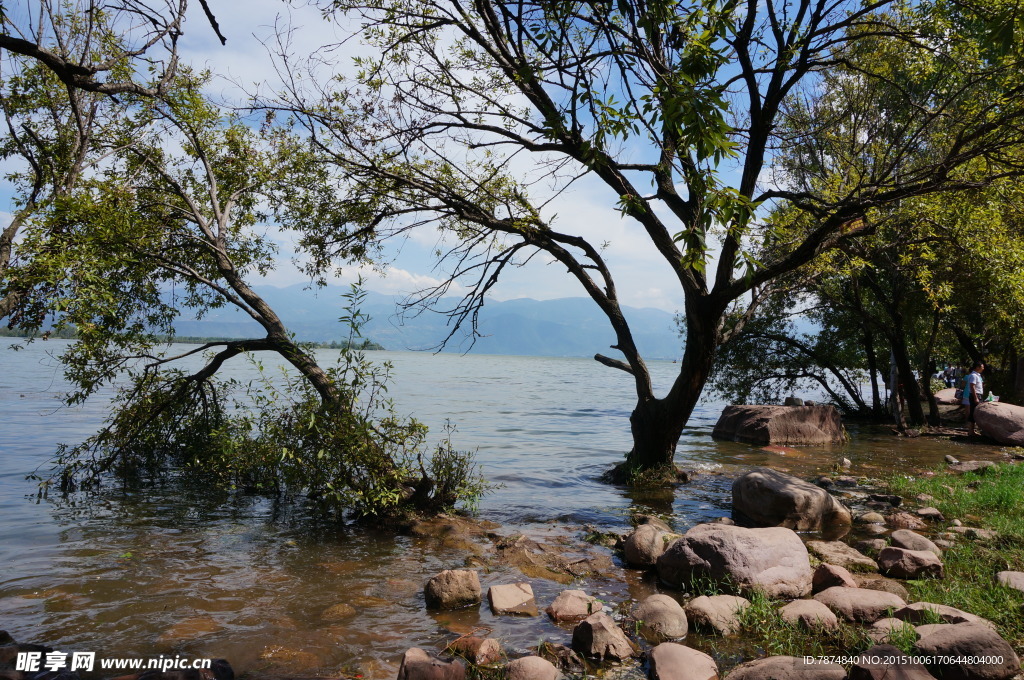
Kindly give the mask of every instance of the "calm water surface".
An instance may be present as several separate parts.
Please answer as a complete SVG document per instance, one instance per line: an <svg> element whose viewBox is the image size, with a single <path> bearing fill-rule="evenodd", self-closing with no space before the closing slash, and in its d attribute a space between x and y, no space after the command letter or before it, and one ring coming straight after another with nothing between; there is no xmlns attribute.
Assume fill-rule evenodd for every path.
<svg viewBox="0 0 1024 680"><path fill-rule="evenodd" d="M463 565L467 553L422 539L312 523L292 508L261 499L221 497L203 490L157 489L140 495L109 492L97 502L60 503L36 497L36 486L25 476L46 466L59 442L76 443L95 431L106 413L103 398L76 409L61 407L62 379L55 355L67 345L62 341L37 342L16 353L5 338L0 351L0 625L18 640L44 642L64 651L95 651L101 657L173 655L228 657L237 671L260 675L361 675L368 678L394 678L397 656L411 645L435 647L474 627L489 626L513 654L543 639L567 644L572 634L540 617L531 620L492 617L485 607L456 615L433 615L423 610L422 585L434 572ZM701 403L679 445L678 464L701 472L696 481L673 492L638 497L596 479L629 449L628 415L632 406L630 377L588 359L374 352L369 356L395 364L391 393L400 413L416 416L438 434L447 417L457 424L456 447L477 450L486 477L505 486L483 500L479 516L502 524L501 534L522 533L550 540L577 533L581 524L622 531L633 511L671 513L678 529L728 513L730 476L750 466L766 464L800 473L828 470L845 455L854 461L854 474L932 466L958 445L926 440L899 441L884 432L858 431L849 445L779 457L748 445L716 442L709 437L722 405ZM621 601L653 592L655 585L629 573L625 579L598 579L582 585L607 601ZM530 579L542 609L565 585ZM351 605L357 614L339 622L324 621L320 613L339 602ZM482 574L483 586L523 579L520 573L500 568ZM657 385L667 387L677 367L667 362L652 365ZM251 368L242 361L230 368L238 378L251 377ZM338 353L323 349L320 359L328 361Z"/></svg>

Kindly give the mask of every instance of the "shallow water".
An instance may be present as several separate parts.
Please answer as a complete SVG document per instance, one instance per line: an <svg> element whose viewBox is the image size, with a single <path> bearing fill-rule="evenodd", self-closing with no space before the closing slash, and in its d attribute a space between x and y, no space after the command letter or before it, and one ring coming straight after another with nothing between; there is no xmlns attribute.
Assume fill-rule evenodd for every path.
<svg viewBox="0 0 1024 680"><path fill-rule="evenodd" d="M65 347L63 341L37 342L18 352L0 348L0 565L0 626L18 640L45 642L61 650L95 651L99 657L179 655L228 658L238 673L394 678L397 657L412 644L433 649L474 627L489 627L513 655L542 640L568 643L571 631L540 618L493 617L485 607L456 614L430 614L423 607L422 585L432 573L463 565L468 555L463 546L444 547L435 541L312 522L293 508L257 498L219 496L203 489L159 488L142 494L107 491L97 503L60 503L35 497L35 483L24 477L46 463L59 442L77 442L94 431L105 416L102 397L76 410L59 406L63 385L53 353ZM522 533L548 541L577 537L582 525L621 531L634 511L670 513L678 530L729 513L729 488L733 474L752 466L769 465L801 474L829 471L844 456L853 460L853 475L934 467L945 454L985 458L997 450L931 439L897 440L886 429L852 428L853 441L837 448L801 448L798 453L772 454L753 446L713 441L709 436L722 405L701 403L679 445L678 464L700 472L695 481L672 492L636 494L598 482L598 476L619 460L629 445L628 416L632 403L629 377L588 359L373 352L372 358L393 361L395 381L389 393L401 413L414 415L438 433L448 416L457 424L456 447L476 449L486 477L505 486L483 500L479 516L501 524L500 534ZM607 602L620 602L652 593L656 586L638 574L616 568L615 578L591 580L581 585ZM501 567L481 573L482 586L525 579L518 571ZM530 578L541 609L566 585ZM668 362L652 365L658 385L667 386L677 367ZM342 602L355 611L339 621L324 620L323 611ZM231 368L239 378L251 377L252 369L243 362Z"/></svg>

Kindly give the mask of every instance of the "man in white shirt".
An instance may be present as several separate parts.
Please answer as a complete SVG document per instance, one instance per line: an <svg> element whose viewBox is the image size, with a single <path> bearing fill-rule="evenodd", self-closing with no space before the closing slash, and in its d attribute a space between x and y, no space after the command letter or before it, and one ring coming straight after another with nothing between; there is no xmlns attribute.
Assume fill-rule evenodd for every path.
<svg viewBox="0 0 1024 680"><path fill-rule="evenodd" d="M981 401L983 393L983 380L981 375L985 368L985 363L978 361L972 365L972 371L964 378L965 382L962 400L962 404L967 407L967 430L969 436L975 436L975 421L974 417L977 406Z"/></svg>

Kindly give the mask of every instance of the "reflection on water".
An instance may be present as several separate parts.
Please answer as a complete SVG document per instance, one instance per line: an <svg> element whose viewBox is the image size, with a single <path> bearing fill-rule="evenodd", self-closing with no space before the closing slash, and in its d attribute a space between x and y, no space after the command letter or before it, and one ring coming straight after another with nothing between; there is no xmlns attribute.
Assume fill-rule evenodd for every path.
<svg viewBox="0 0 1024 680"><path fill-rule="evenodd" d="M96 651L100 657L143 656L171 653L229 658L237 670L254 674L395 676L397 656L412 644L431 648L477 627L489 627L513 655L543 639L568 644L572 629L538 619L495 617L485 608L431 615L423 607L422 586L429 575L467 563L466 546L445 547L430 539L388 535L353 527L313 522L293 507L260 498L211 494L209 489L166 486L144 492L109 490L96 502L56 504L35 498L35 486L23 477L45 463L59 441L77 442L95 430L104 416L102 399L75 410L58 408L61 379L46 350L59 351L63 343L51 340L18 352L0 348L0 452L0 565L0 626L20 640L44 641L63 650ZM520 532L549 541L576 534L581 525L621 531L634 511L670 514L677 529L728 513L731 479L737 471L763 464L805 475L829 470L844 456L854 461L853 475L935 466L956 445L927 439L897 440L884 430L856 429L850 445L772 455L753 446L712 441L709 434L721 407L702 404L679 445L679 465L700 472L694 482L675 491L627 491L598 482L598 476L621 458L628 445L629 377L585 359L439 355L390 352L378 355L394 361L396 381L390 392L401 413L413 414L437 432L448 416L457 424L456 446L477 449L486 477L505 486L484 500L480 516L503 524L501 534ZM590 580L583 586L608 603L641 598L657 588L648 576L619 570L616 578ZM541 579L530 579L542 609L565 585ZM524 579L521 573L501 567L481 573L482 586ZM653 365L658 384L666 387L677 367L667 363ZM245 363L233 367L237 377L248 377Z"/></svg>

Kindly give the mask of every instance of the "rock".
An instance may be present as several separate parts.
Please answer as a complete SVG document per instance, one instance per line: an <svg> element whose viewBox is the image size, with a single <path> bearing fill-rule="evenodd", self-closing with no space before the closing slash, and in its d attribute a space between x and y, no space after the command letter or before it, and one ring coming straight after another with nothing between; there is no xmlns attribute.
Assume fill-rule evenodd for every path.
<svg viewBox="0 0 1024 680"><path fill-rule="evenodd" d="M1006 680L1015 676L1020 669L1019 659L1009 644L989 627L973 623L961 623L944 626L919 639L914 648L923 655L962 657L983 662L952 665L939 665L932 667L936 674L946 680Z"/></svg>
<svg viewBox="0 0 1024 680"><path fill-rule="evenodd" d="M718 680L718 668L713 658L704 653L677 643L667 642L658 645L649 651L649 677L653 680Z"/></svg>
<svg viewBox="0 0 1024 680"><path fill-rule="evenodd" d="M1004 446L1024 446L1024 407L1012 405L1005 402L981 402L975 412L975 419L978 426L983 433Z"/></svg>
<svg viewBox="0 0 1024 680"><path fill-rule="evenodd" d="M950 524L957 527L964 526L961 520L957 519L953 519Z"/></svg>
<svg viewBox="0 0 1024 680"><path fill-rule="evenodd" d="M797 407L804 406L804 400L795 396L785 397L784 406L791 407Z"/></svg>
<svg viewBox="0 0 1024 680"><path fill-rule="evenodd" d="M750 606L750 602L743 597L728 595L716 595L712 596L698 596L685 605L685 613L695 627L709 629L720 635L730 635L739 630L740 626L739 614Z"/></svg>
<svg viewBox="0 0 1024 680"><path fill-rule="evenodd" d="M851 668L849 675L849 680L935 680L924 665L915 662L902 651L894 646L885 644L872 647L860 654ZM884 662L896 659L906 662L891 664Z"/></svg>
<svg viewBox="0 0 1024 680"><path fill-rule="evenodd" d="M602 610L602 606L595 597L588 596L583 590L566 590L561 592L545 611L555 622L570 621L579 621L594 613Z"/></svg>
<svg viewBox="0 0 1024 680"><path fill-rule="evenodd" d="M482 591L477 572L473 570L445 570L429 579L424 590L427 607L433 609L456 609L474 605L480 603Z"/></svg>
<svg viewBox="0 0 1024 680"><path fill-rule="evenodd" d="M488 591L488 598L492 612L496 614L537 615L537 609L532 588L529 583L517 583L491 586Z"/></svg>
<svg viewBox="0 0 1024 680"><path fill-rule="evenodd" d="M995 467L995 463L991 461L982 461L974 460L959 463L955 465L950 465L947 469L951 472L962 474L970 472L984 473L990 468Z"/></svg>
<svg viewBox="0 0 1024 680"><path fill-rule="evenodd" d="M942 578L944 574L942 562L937 555L929 551L910 550L897 547L888 547L879 552L878 563L879 570L883 575L906 579L913 579L929 577L934 578Z"/></svg>
<svg viewBox="0 0 1024 680"><path fill-rule="evenodd" d="M899 581L883 577L879 575L853 574L854 578L860 588L890 593L905 601L909 598L909 593L906 587Z"/></svg>
<svg viewBox="0 0 1024 680"><path fill-rule="evenodd" d="M451 654L459 656L476 665L481 665L494 663L502 659L503 651L499 642L492 638L482 638L473 636L459 638L448 645L447 650Z"/></svg>
<svg viewBox="0 0 1024 680"><path fill-rule="evenodd" d="M830 477L826 476L819 476L814 482L814 484L822 488L827 489L835 485L835 483Z"/></svg>
<svg viewBox="0 0 1024 680"><path fill-rule="evenodd" d="M914 631L914 639L916 640L917 636L913 625L906 621L893 617L887 617L879 620L872 624L868 631L868 635L875 641L879 643L886 643L890 641L890 636L894 631L898 634L908 634Z"/></svg>
<svg viewBox="0 0 1024 680"><path fill-rule="evenodd" d="M889 526L898 529L908 529L912 530L919 529L923 529L927 527L926 522L921 518L906 512L897 512L891 514L888 518L887 522Z"/></svg>
<svg viewBox="0 0 1024 680"><path fill-rule="evenodd" d="M925 602L914 602L894 612L894 617L916 625L936 617L946 624L975 623L989 627L994 628L994 624L979 616L950 606Z"/></svg>
<svg viewBox="0 0 1024 680"><path fill-rule="evenodd" d="M667 533L672 533L673 531L669 524L655 515L639 514L634 516L634 520L635 528L644 525L650 525Z"/></svg>
<svg viewBox="0 0 1024 680"><path fill-rule="evenodd" d="M768 468L757 468L735 480L732 487L733 508L761 526L782 526L799 531L816 530L835 525L847 525L851 523L850 511L821 487L793 476Z"/></svg>
<svg viewBox="0 0 1024 680"><path fill-rule="evenodd" d="M398 680L464 680L466 673L465 665L456 660L441 660L431 655L419 648L411 648L403 655L398 674Z"/></svg>
<svg viewBox="0 0 1024 680"><path fill-rule="evenodd" d="M737 666L726 676L726 680L844 680L846 674L845 670L841 665L825 662L809 664L801 657L781 656L772 656L754 660Z"/></svg>
<svg viewBox="0 0 1024 680"><path fill-rule="evenodd" d="M1024 572L1012 571L1004 571L997 573L996 578L997 582L1004 586L1024 592Z"/></svg>
<svg viewBox="0 0 1024 680"><path fill-rule="evenodd" d="M839 624L836 615L823 603L813 600L795 600L779 608L780 615L786 622L809 629L816 629L820 628L831 629L837 628Z"/></svg>
<svg viewBox="0 0 1024 680"><path fill-rule="evenodd" d="M598 611L582 621L574 628L572 638L572 648L583 656L601 659L622 660L633 656L637 651L623 632L609 615Z"/></svg>
<svg viewBox="0 0 1024 680"><path fill-rule="evenodd" d="M657 639L685 637L688 631L688 621L683 607L672 597L662 594L655 594L648 597L641 603L635 607L632 613L634 619L640 624L641 630L648 637Z"/></svg>
<svg viewBox="0 0 1024 680"><path fill-rule="evenodd" d="M845 469L848 469L852 467L852 461L848 458L844 458L840 461L840 466Z"/></svg>
<svg viewBox="0 0 1024 680"><path fill-rule="evenodd" d="M745 590L757 587L771 597L802 597L810 592L811 570L807 550L797 534L789 529L780 527L750 529L737 526L702 524L692 528L682 537L675 541L657 561L659 579L675 588L685 589L696 579L709 579L716 583Z"/></svg>
<svg viewBox="0 0 1024 680"><path fill-rule="evenodd" d="M835 477L835 481L838 486L849 487L855 487L859 484L857 478L851 476L846 475L842 476Z"/></svg>
<svg viewBox="0 0 1024 680"><path fill-rule="evenodd" d="M558 668L549 661L538 656L527 656L512 661L505 667L505 679L510 680L557 680L563 676Z"/></svg>
<svg viewBox="0 0 1024 680"><path fill-rule="evenodd" d="M731 405L724 408L711 436L717 439L723 439L761 445L799 445L804 444L817 445L838 444L847 440L838 410L831 406L805 406L793 407L762 405Z"/></svg>
<svg viewBox="0 0 1024 680"><path fill-rule="evenodd" d="M892 507L899 507L902 503L902 497L890 494L870 494L869 499L873 501L885 503Z"/></svg>
<svg viewBox="0 0 1024 680"><path fill-rule="evenodd" d="M828 588L837 586L846 587L859 587L851 574L846 568L824 563L818 566L813 573L812 578L812 593L820 592Z"/></svg>
<svg viewBox="0 0 1024 680"><path fill-rule="evenodd" d="M921 493L914 497L919 503L926 503L930 502L934 500L934 496L925 493Z"/></svg>
<svg viewBox="0 0 1024 680"><path fill-rule="evenodd" d="M859 541L854 545L854 549L862 553L869 554L876 554L887 545L885 539L868 539Z"/></svg>
<svg viewBox="0 0 1024 680"><path fill-rule="evenodd" d="M954 543L948 540L936 539L934 542L936 546L942 550L947 550L954 547Z"/></svg>
<svg viewBox="0 0 1024 680"><path fill-rule="evenodd" d="M949 454L944 456L945 462L950 465L957 465L961 462L957 458Z"/></svg>
<svg viewBox="0 0 1024 680"><path fill-rule="evenodd" d="M892 532L891 536L892 546L917 551L928 551L933 553L940 558L942 553L936 544L927 538L910 530L902 529Z"/></svg>
<svg viewBox="0 0 1024 680"><path fill-rule="evenodd" d="M907 605L904 600L890 593L862 588L855 588L833 587L815 595L814 599L824 604L837 615L850 622L872 623L884 617L891 610L897 610Z"/></svg>
<svg viewBox="0 0 1024 680"><path fill-rule="evenodd" d="M855 521L861 524L885 524L885 517L879 513L875 512L868 512L858 516Z"/></svg>
<svg viewBox="0 0 1024 680"><path fill-rule="evenodd" d="M667 547L678 535L667 531L654 524L642 524L626 537L623 547L625 560L629 565L639 567L650 567L654 566L658 557L665 552Z"/></svg>
<svg viewBox="0 0 1024 680"><path fill-rule="evenodd" d="M561 644L546 642L542 642L536 649L536 654L549 661L562 671L576 675L585 675L587 671L586 663L583 658L569 647Z"/></svg>
<svg viewBox="0 0 1024 680"><path fill-rule="evenodd" d="M931 507L925 507L917 510L917 515L922 518L931 521L942 521L944 518L941 512L937 508Z"/></svg>
<svg viewBox="0 0 1024 680"><path fill-rule="evenodd" d="M335 622L344 620L354 616L358 613L352 606L346 603L339 603L328 608L321 612L320 617L323 621L330 622Z"/></svg>
<svg viewBox="0 0 1024 680"><path fill-rule="evenodd" d="M996 539L998 535L997 531L963 526L954 526L949 529L956 534L960 534L973 539L988 541Z"/></svg>
<svg viewBox="0 0 1024 680"><path fill-rule="evenodd" d="M842 567L852 572L877 571L877 566L875 561L844 543L837 541L807 541L806 548L824 562Z"/></svg>

